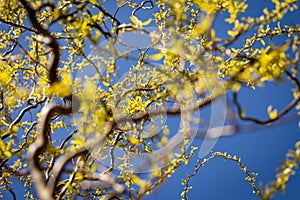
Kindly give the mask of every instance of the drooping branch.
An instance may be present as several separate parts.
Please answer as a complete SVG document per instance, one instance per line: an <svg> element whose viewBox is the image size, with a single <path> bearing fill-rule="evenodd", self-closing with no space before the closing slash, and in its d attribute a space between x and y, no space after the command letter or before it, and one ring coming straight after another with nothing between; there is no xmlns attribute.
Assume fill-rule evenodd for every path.
<svg viewBox="0 0 300 200"><path fill-rule="evenodd" d="M258 197L261 193L261 191L256 185L256 178L258 174L258 173L251 172L242 161L241 158L237 158L237 156L232 156L226 153L218 152L212 152L210 156L204 159L203 161L197 160L197 163L194 168L194 172L193 173L189 175L187 174L185 179L182 180L182 184L184 185L184 190L181 194L182 199L188 200L187 192L191 189L190 184L190 180L195 176L196 176L200 168L204 166L209 162L214 159L219 157L225 159L223 160L228 160L232 161L241 167L241 171L245 173L248 176L245 180L249 181L249 183L253 190L253 193L257 195Z"/></svg>
<svg viewBox="0 0 300 200"><path fill-rule="evenodd" d="M237 92L233 92L233 101L237 108L238 112L239 118L246 121L250 121L254 122L258 124L268 124L280 119L281 118L296 106L296 105L300 100L300 84L298 79L292 76L292 75L290 72L286 71L287 76L294 82L297 87L298 91L295 97L286 108L281 111L276 117L268 119L263 120L251 117L246 116L243 112L241 105L238 101L238 96Z"/></svg>
<svg viewBox="0 0 300 200"><path fill-rule="evenodd" d="M265 130L265 128L264 124L259 124L255 123L245 124L232 123L227 125L215 127L210 129L198 130L197 133L196 138L202 139L203 138L208 138L212 139L220 137L229 137L234 136L238 134L251 134L258 131ZM290 114L292 115L287 115L283 116L280 120L275 121L267 127L270 129L275 129L280 127L287 126L299 120L299 116L296 114Z"/></svg>

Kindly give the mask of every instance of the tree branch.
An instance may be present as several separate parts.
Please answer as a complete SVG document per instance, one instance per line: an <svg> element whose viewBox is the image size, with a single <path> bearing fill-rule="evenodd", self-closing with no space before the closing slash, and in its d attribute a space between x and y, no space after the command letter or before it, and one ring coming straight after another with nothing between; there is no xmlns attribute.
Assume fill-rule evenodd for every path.
<svg viewBox="0 0 300 200"><path fill-rule="evenodd" d="M39 196L42 200L50 200L54 199L53 193L47 186L44 180L44 176L43 175L41 166L39 162L39 156L43 153L47 146L49 142L49 130L48 126L51 118L53 115L58 113L61 114L71 114L72 112L72 108L70 107L66 108L59 105L53 104L55 103L51 103L47 105L42 109L39 125L40 123L41 133L36 140L29 148L29 161L30 161L32 165L31 169L31 173L36 183L35 185L36 185L37 192Z"/></svg>
<svg viewBox="0 0 300 200"><path fill-rule="evenodd" d="M236 106L238 110L238 114L240 119L247 121L251 121L256 123L259 124L268 124L273 122L281 118L287 113L299 102L300 98L300 84L298 79L292 76L292 75L290 72L286 71L287 76L292 80L294 81L298 89L298 93L296 96L285 109L284 109L274 118L273 118L262 120L256 118L250 117L245 116L245 115L239 102L238 101L238 96L237 92L233 92L233 101Z"/></svg>
<svg viewBox="0 0 300 200"><path fill-rule="evenodd" d="M48 44L52 49L53 54L51 62L50 61L49 78L50 84L52 84L57 81L58 81L56 70L57 69L59 64L60 58L59 46L57 42L51 34L44 28L41 25L38 21L36 17L36 13L37 11L32 8L26 1L27 0L19 0L27 11L30 21L32 25L38 32L38 33L42 34L45 38L44 37L44 42Z"/></svg>

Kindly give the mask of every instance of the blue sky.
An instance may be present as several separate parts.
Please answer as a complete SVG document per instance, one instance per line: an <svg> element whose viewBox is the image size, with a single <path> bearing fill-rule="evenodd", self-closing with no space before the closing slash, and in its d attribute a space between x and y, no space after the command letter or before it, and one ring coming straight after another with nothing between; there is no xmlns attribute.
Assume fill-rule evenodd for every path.
<svg viewBox="0 0 300 200"><path fill-rule="evenodd" d="M236 155L241 158L246 165L251 171L259 173L257 181L268 182L275 179L276 169L279 165L279 161L285 159L285 155L288 149L293 149L295 142L300 139L299 130L297 121L292 124L281 127L267 128L261 130L248 133L237 133L237 135L225 138L220 138L213 150L216 151L227 152L232 155ZM247 181L244 181L245 175L236 164L230 161L225 161L221 158L217 158L199 170L199 172L192 180L193 189L188 194L191 199L206 199L212 200L223 199L258 199L252 192L252 190ZM257 89L255 95L246 94L242 96L246 107L252 113L262 112L256 108L258 104L263 104L262 99L267 102L268 98L260 99L267 90L269 100L273 98L279 99L277 106L285 106L282 96L283 97L287 96L287 92L291 88L287 86L278 87L268 86L264 89ZM184 167L168 181L157 193L157 199L163 199L167 197L171 199L179 199L182 188L180 184L182 178L185 178L185 174L190 174L193 170L193 164ZM299 195L300 175L296 175L291 177L286 193L283 197L279 192L274 199L286 199L293 200L299 199ZM201 145L202 140L195 140L193 145ZM259 107L263 107L265 112L266 107L259 105ZM152 199L152 196L148 198L146 199Z"/></svg>

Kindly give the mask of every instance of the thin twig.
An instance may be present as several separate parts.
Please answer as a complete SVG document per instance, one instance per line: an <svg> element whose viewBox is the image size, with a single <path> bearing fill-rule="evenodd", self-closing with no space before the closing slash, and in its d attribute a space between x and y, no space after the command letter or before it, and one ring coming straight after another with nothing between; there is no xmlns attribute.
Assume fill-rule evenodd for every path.
<svg viewBox="0 0 300 200"><path fill-rule="evenodd" d="M285 72L290 79L295 82L296 85L298 89L298 93L295 98L291 101L289 105L280 112L276 117L263 120L251 117L245 116L245 113L244 115L243 110L239 102L238 101L238 96L237 92L233 92L233 101L237 108L238 112L239 118L246 121L250 121L254 122L258 124L268 124L280 119L281 118L286 114L293 108L294 108L297 103L299 102L300 98L300 84L298 79L294 77L293 77L291 73L287 71L285 71Z"/></svg>

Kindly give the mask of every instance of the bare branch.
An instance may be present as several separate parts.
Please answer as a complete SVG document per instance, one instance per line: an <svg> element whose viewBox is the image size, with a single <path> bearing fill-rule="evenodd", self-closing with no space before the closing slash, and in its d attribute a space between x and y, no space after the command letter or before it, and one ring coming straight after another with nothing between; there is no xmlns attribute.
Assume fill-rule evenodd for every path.
<svg viewBox="0 0 300 200"><path fill-rule="evenodd" d="M120 141L120 137L122 134L122 132L119 132L116 136L114 141L112 145L113 145L111 149L110 147L110 154L111 160L110 167L106 170L103 172L102 171L102 175L107 174L105 173L109 173L113 170L114 166L115 159L114 156L114 148L119 141Z"/></svg>
<svg viewBox="0 0 300 200"><path fill-rule="evenodd" d="M244 114L241 106L239 102L238 101L238 96L237 92L233 92L233 101L236 106L238 110L238 114L241 119L246 121L250 121L254 122L258 124L268 124L273 122L281 118L286 114L299 102L300 98L300 85L299 80L291 75L290 72L286 71L286 73L291 80L295 83L298 89L298 93L296 96L285 109L284 109L274 118L272 118L264 120L257 119L252 117L248 117Z"/></svg>
<svg viewBox="0 0 300 200"><path fill-rule="evenodd" d="M10 25L14 27L16 27L24 29L34 33L38 34L38 31L35 30L25 26L11 22L5 20L0 18L0 22Z"/></svg>
<svg viewBox="0 0 300 200"><path fill-rule="evenodd" d="M137 8L135 8L132 12L133 17L137 11L141 9L145 10L154 8L154 5L152 0L147 0L143 1ZM150 3L150 6L144 6L148 3Z"/></svg>

